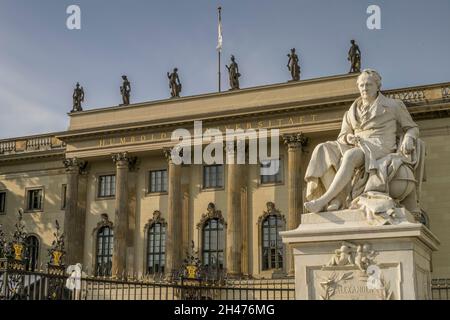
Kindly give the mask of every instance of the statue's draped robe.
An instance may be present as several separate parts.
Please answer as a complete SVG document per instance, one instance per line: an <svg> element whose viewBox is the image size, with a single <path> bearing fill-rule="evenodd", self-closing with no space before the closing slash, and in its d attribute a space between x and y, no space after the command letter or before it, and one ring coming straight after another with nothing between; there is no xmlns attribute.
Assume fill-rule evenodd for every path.
<svg viewBox="0 0 450 320"><path fill-rule="evenodd" d="M419 131L416 125L403 102L385 97L380 93L377 98L369 108L362 109L362 99L358 98L344 115L341 131L336 141L320 144L315 149L305 175L305 179L307 183L306 199L310 201L318 198L325 193L325 186L320 179L328 172L336 173L339 168L344 153L351 148L359 148L363 151L365 158L365 165L357 170L352 181L338 197L345 200L347 208L352 200L365 193L371 191L380 192L389 194L389 183L396 174L401 165L409 165L414 172L414 167L417 161L417 150L408 156L403 155L399 149L402 141L407 134L417 141ZM351 135L359 137L361 142L356 146L351 143Z"/></svg>

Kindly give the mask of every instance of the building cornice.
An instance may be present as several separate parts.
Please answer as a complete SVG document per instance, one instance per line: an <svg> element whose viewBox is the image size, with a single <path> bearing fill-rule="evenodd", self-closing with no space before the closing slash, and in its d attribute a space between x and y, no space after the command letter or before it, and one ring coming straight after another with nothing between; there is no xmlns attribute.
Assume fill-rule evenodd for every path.
<svg viewBox="0 0 450 320"><path fill-rule="evenodd" d="M250 118L271 116L281 114L287 114L300 111L307 112L312 110L317 111L322 111L333 107L340 106L345 107L352 103L357 97L357 95L350 95L342 99L330 101L332 99L327 100L321 99L307 103L293 103L263 106L247 109L243 112L237 112L235 113L223 111L215 113L208 112L198 115L194 118L182 117L176 117L172 118L167 121L158 121L160 120L139 122L130 125L126 124L103 127L67 131L58 135L57 138L66 143L91 137L101 135L113 135L140 131L157 130L162 128L183 127L190 127L194 121L201 121L205 123L211 123L226 122Z"/></svg>
<svg viewBox="0 0 450 320"><path fill-rule="evenodd" d="M24 162L44 159L49 160L60 160L64 159L65 155L65 147L60 149L41 151L17 153L2 155L0 155L0 163L6 164L7 163L11 163L19 161Z"/></svg>

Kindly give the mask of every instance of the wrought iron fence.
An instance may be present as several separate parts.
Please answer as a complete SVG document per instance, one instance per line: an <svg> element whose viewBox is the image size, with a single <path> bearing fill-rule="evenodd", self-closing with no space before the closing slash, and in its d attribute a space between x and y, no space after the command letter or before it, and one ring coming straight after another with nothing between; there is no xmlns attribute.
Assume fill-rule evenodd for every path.
<svg viewBox="0 0 450 320"><path fill-rule="evenodd" d="M59 274L50 274L46 272L31 272L19 270L0 272L0 300L295 300L294 279L279 279L275 280L257 279L229 279L215 282L190 280L170 281L162 278L145 277L140 279L124 280L117 280L112 278L84 277L80 279L78 288L73 290L67 289L66 284L68 276Z"/></svg>
<svg viewBox="0 0 450 320"><path fill-rule="evenodd" d="M0 272L0 300L68 300L72 299L72 292L65 288L66 280L67 276L61 275L45 273L13 270L15 271L4 271Z"/></svg>
<svg viewBox="0 0 450 320"><path fill-rule="evenodd" d="M89 277L82 277L77 289L71 290L66 287L68 276L61 273L54 274L47 272L31 272L22 270L0 271L0 300L295 300L295 286L294 279L227 279L215 282L185 280L177 281L166 280L163 276L151 277L146 276L140 279L119 280L111 278ZM433 279L432 284L432 300L450 300L450 279Z"/></svg>
<svg viewBox="0 0 450 320"><path fill-rule="evenodd" d="M435 300L450 300L450 279L433 279L432 282L432 299Z"/></svg>
<svg viewBox="0 0 450 320"><path fill-rule="evenodd" d="M156 274L139 277L122 274L119 279L107 276L87 276L82 274L81 265L71 266L66 270L63 260L65 254L64 247L64 235L60 233L60 227L57 220L56 225L55 239L49 252L49 262L47 266L47 271L32 272L26 268L27 262L25 255L27 249L26 234L22 219L22 213L20 209L12 240L8 242L0 224L0 300L295 300L295 281L291 278L269 280L265 279L240 279L228 278L225 269L213 269L202 266L198 257L198 252L194 250L194 243L192 243L191 252L187 252L182 268L178 270L174 270L169 274ZM449 300L450 292L450 279L433 279L432 284L432 300ZM71 272L70 278L67 272ZM104 275L111 273L103 272Z"/></svg>

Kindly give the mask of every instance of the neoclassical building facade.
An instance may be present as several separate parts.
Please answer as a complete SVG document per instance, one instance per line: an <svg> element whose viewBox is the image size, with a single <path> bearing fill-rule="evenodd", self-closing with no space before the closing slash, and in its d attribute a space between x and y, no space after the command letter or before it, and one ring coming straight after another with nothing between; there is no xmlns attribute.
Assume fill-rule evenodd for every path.
<svg viewBox="0 0 450 320"><path fill-rule="evenodd" d="M17 219L17 210L22 209L31 248L29 268L34 268L47 262L47 250L52 244L55 219L64 226L67 256L66 264L82 263L88 274L104 275L130 273L139 274L168 273L180 267L193 242L203 264L212 270L223 271L232 276L247 276L270 278L292 276L294 271L290 252L282 243L278 232L296 228L300 223L303 210L304 172L314 147L321 142L336 139L344 113L359 95L356 85L356 73L238 90L69 113L70 123L67 131L36 136L0 140L0 222L6 232L11 232ZM426 174L422 187L420 203L424 221L441 241L440 249L433 257L433 278L450 278L450 203L447 195L450 185L450 82L384 91L387 96L403 100L420 129L420 135L427 145ZM171 151L176 143L171 138L173 131L182 127L193 134L194 121L202 121L203 130L218 129L224 133L228 129L279 129L280 160L275 160L280 169L276 174L265 175L263 169L272 163L177 164ZM207 148L208 140L202 140L199 148Z"/></svg>

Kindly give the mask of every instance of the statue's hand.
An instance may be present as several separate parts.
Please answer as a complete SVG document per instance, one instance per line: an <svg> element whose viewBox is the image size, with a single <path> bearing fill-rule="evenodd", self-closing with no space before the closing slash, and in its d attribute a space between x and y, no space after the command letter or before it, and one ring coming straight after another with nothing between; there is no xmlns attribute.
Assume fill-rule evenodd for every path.
<svg viewBox="0 0 450 320"><path fill-rule="evenodd" d="M413 138L410 136L405 136L405 137L402 143L400 150L403 154L407 155L411 154L412 150L413 152L415 148L415 143L414 138Z"/></svg>
<svg viewBox="0 0 450 320"><path fill-rule="evenodd" d="M346 138L347 142L352 145L357 146L360 142L360 138L357 136L352 134L348 134Z"/></svg>

